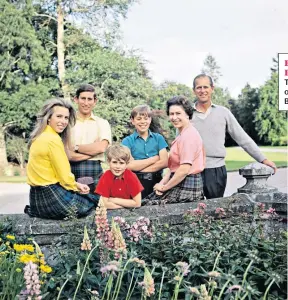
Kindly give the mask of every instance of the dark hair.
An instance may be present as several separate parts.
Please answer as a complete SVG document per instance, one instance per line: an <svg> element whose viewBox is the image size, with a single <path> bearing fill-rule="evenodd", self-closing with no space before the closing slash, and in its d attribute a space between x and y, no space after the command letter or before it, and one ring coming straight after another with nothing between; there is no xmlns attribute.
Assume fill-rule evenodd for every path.
<svg viewBox="0 0 288 300"><path fill-rule="evenodd" d="M85 84L81 85L77 90L76 93L76 97L79 98L80 94L83 92L93 92L94 94L94 99L96 99L96 95L94 86L93 86L90 84Z"/></svg>
<svg viewBox="0 0 288 300"><path fill-rule="evenodd" d="M200 78L205 78L205 77L209 79L210 85L212 87L214 87L214 85L212 77L204 73L198 75L194 78L193 83L193 89L197 88L196 87L196 80Z"/></svg>
<svg viewBox="0 0 288 300"><path fill-rule="evenodd" d="M140 116L144 116L151 117L151 122L149 128L152 132L162 134L163 132L163 130L160 124L159 120L154 114L150 107L148 105L144 104L145 105L139 105L133 108L130 115L130 118L133 119L139 114Z"/></svg>
<svg viewBox="0 0 288 300"><path fill-rule="evenodd" d="M189 117L189 119L192 119L193 113L193 108L189 100L184 96L175 96L166 102L166 112L168 117L169 115L169 111L170 107L174 105L181 106Z"/></svg>

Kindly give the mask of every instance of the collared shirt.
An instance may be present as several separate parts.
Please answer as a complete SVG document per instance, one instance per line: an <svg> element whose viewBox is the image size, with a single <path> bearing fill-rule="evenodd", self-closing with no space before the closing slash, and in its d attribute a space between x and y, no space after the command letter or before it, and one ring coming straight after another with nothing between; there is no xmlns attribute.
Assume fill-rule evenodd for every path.
<svg viewBox="0 0 288 300"><path fill-rule="evenodd" d="M107 140L110 145L112 140L111 133L111 129L110 125L107 120L101 118L92 114L89 118L83 119L77 116L77 120L75 125L72 129L71 139L72 141L72 146L78 145L89 144L93 143L97 141ZM104 153L100 153L88 160L96 160L105 161L105 157Z"/></svg>
<svg viewBox="0 0 288 300"><path fill-rule="evenodd" d="M48 124L43 133L39 135L30 147L28 164L27 167L27 183L32 186L45 186L58 183L67 190L73 190L77 191L77 189L74 175L71 172L70 165L66 153L64 149L64 145L59 134L54 131Z"/></svg>
<svg viewBox="0 0 288 300"><path fill-rule="evenodd" d="M205 153L202 140L197 130L190 123L186 128L185 127L172 143L169 155L168 166L171 172L175 172L179 167L180 165L185 164L190 164L191 166L189 174L196 174L202 172L205 166Z"/></svg>
<svg viewBox="0 0 288 300"><path fill-rule="evenodd" d="M197 117L201 119L206 119L210 114L212 110L212 107L216 107L216 105L211 102L211 106L205 111L207 112L202 112L197 109L196 104L197 106L197 101L193 104L193 108L196 110L193 112L193 118Z"/></svg>
<svg viewBox="0 0 288 300"><path fill-rule="evenodd" d="M133 199L137 195L144 189L137 176L130 170L126 169L123 174L121 178L117 177L108 169L101 177L99 181L95 190L95 193L107 198Z"/></svg>
<svg viewBox="0 0 288 300"><path fill-rule="evenodd" d="M146 140L141 137L136 130L134 133L127 137L123 139L122 144L126 146L130 149L132 157L136 160L141 160L149 158L158 155L161 150L167 148L168 146L164 138L161 134L152 132L149 130L148 132L148 136Z"/></svg>

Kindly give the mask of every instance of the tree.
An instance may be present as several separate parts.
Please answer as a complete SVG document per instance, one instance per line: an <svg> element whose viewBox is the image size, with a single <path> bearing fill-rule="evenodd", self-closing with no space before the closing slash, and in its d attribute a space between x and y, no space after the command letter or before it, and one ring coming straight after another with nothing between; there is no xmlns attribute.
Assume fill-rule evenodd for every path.
<svg viewBox="0 0 288 300"><path fill-rule="evenodd" d="M259 95L259 107L256 112L255 117L255 121L256 129L259 135L264 141L266 144L277 145L287 145L287 141L288 137L287 132L287 120L288 114L285 112L278 111L278 72L272 72L271 78L260 88Z"/></svg>
<svg viewBox="0 0 288 300"><path fill-rule="evenodd" d="M120 18L125 17L129 7L136 0L93 0L89 1L75 0L41 0L35 3L39 5L46 10L43 13L35 12L35 16L39 18L46 18L47 20L56 22L57 34L57 42L54 44L57 49L57 66L59 81L64 97L69 98L69 87L66 81L66 50L65 31L69 26L69 24L77 25L83 28L88 32L92 33L94 37L98 38L103 37L110 38L114 36L118 30Z"/></svg>
<svg viewBox="0 0 288 300"><path fill-rule="evenodd" d="M28 149L27 144L24 138L22 138L15 136L11 136L13 137L9 137L7 143L7 152L10 157L17 160L19 164L21 169L24 169L25 166L25 162L28 158Z"/></svg>
<svg viewBox="0 0 288 300"><path fill-rule="evenodd" d="M227 107L229 107L229 105L228 101L229 101L231 97L229 92L227 88L225 89L216 85L219 83L219 80L222 75L220 69L220 68L217 63L215 58L210 54L209 54L204 61L202 70L200 71L204 74L208 75L213 79L213 83L215 84L213 96L213 103Z"/></svg>
<svg viewBox="0 0 288 300"><path fill-rule="evenodd" d="M222 75L220 71L220 68L217 63L215 58L210 54L208 54L204 61L204 64L202 69L201 72L210 76L211 76L215 84L217 84L218 83L220 78Z"/></svg>
<svg viewBox="0 0 288 300"><path fill-rule="evenodd" d="M261 142L260 141L258 134L255 127L255 114L259 106L259 98L258 89L252 87L247 83L245 87L242 89L241 93L238 97L236 109L233 112L238 121L243 128L252 139L257 143Z"/></svg>
<svg viewBox="0 0 288 300"><path fill-rule="evenodd" d="M74 49L70 48L69 57L70 64L67 68L66 79L71 88L71 93L75 92L80 83L91 83L96 87L96 91L98 102L95 108L95 113L100 116L108 120L112 127L113 138L116 141L120 140L128 131L129 125L129 118L132 108L138 104L147 103L152 92L153 88L151 80L146 77L141 60L137 57L131 56L107 49L102 48L88 35L83 35L81 45Z"/></svg>
<svg viewBox="0 0 288 300"><path fill-rule="evenodd" d="M31 23L31 14L32 8L31 3L21 7L21 3L13 4L4 0L0 0L0 30L1 34L0 59L0 85L1 89L0 94L0 165L5 166L7 162L5 139L5 131L9 126L17 124L20 128L28 128L31 122L31 118L35 116L36 112L44 99L46 100L50 95L49 90L52 84L49 80L42 80L41 76L49 67L49 56L37 38L35 31Z"/></svg>

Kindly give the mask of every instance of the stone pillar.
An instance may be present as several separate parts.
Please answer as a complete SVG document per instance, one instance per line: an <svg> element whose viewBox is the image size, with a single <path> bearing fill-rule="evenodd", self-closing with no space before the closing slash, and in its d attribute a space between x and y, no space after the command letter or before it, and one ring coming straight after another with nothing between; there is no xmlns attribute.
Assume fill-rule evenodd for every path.
<svg viewBox="0 0 288 300"><path fill-rule="evenodd" d="M239 170L239 174L243 176L247 180L246 184L242 187L238 189L238 193L255 194L269 194L278 192L278 189L274 187L271 187L267 185L267 179L272 175L274 171L272 168L260 163L256 162L254 162L240 169Z"/></svg>

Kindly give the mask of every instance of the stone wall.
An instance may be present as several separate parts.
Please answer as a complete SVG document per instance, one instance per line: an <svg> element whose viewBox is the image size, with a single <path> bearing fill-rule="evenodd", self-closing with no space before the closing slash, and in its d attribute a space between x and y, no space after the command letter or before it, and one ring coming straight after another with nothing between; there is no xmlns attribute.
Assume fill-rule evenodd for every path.
<svg viewBox="0 0 288 300"><path fill-rule="evenodd" d="M275 189L266 185L267 178L271 175L272 169L261 164L255 163L247 166L239 170L239 173L247 179L247 183L243 187L239 188L237 193L229 197L219 198L202 201L206 203L207 207L206 211L208 215L214 215L216 207L222 207L228 212L226 217L244 212L248 213L252 213L258 201L264 203L267 209L272 206L278 213L286 218L287 212L287 193L280 193ZM0 215L0 223L7 222L12 223L12 231L17 235L27 235L32 237L41 245L48 245L54 243L59 239L68 235L78 233L82 235L84 226L90 227L94 226L94 214L82 219L64 220L60 221L32 218L23 214L15 214L13 215ZM167 204L163 206L153 205L155 206L144 206L137 209L123 209L108 211L108 218L119 216L124 217L129 220L134 220L141 216L148 217L153 223L176 225L184 222L183 214L189 209L197 208L198 202L191 202L189 203Z"/></svg>

